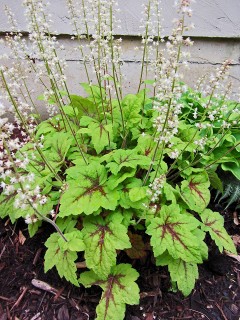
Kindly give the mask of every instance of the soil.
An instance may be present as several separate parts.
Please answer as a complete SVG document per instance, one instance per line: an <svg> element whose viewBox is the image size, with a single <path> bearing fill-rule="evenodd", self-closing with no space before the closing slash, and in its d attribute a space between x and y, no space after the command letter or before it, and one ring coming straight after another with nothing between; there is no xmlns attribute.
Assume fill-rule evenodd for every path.
<svg viewBox="0 0 240 320"><path fill-rule="evenodd" d="M21 221L12 226L8 220L0 221L0 320L87 320L95 319L95 310L101 295L101 290L97 287L86 289L82 287L77 288L60 278L55 269L44 274L44 254L45 250L44 243L53 230L46 223L33 238L29 238L25 223ZM199 279L190 296L184 298L181 293L171 291L170 278L166 268L155 267L150 256L145 261L137 260L131 261L140 274L138 281L141 294L140 304L136 306L128 306L127 308L125 320L137 320L170 319L174 320L187 319L234 320L239 320L240 314L240 265L238 261L225 255L219 253L210 241L209 261L199 266ZM232 214L225 213L226 228L230 234L235 235L235 240L239 241L239 226L234 224ZM41 289L32 283L33 278L44 282L45 288ZM127 259L125 254L121 259Z"/></svg>

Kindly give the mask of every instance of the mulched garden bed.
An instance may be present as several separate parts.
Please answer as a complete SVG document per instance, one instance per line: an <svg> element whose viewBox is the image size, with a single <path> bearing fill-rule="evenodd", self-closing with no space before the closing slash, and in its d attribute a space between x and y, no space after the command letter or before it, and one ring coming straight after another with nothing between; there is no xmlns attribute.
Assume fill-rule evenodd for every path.
<svg viewBox="0 0 240 320"><path fill-rule="evenodd" d="M86 289L82 286L78 288L63 280L59 277L55 269L51 270L45 275L44 270L44 254L46 249L43 245L51 233L56 231L49 225L44 222L42 227L33 238L29 238L26 224L20 219L14 226L6 219L0 221L0 320L91 320L96 318L95 310L101 295L101 290L98 286ZM219 253L213 243L209 238L208 243L210 249L208 261L199 267L199 279L191 295L186 298L179 292L171 291L170 277L166 268L157 268L154 264L150 254L143 260L131 260L122 252L119 257L119 262L127 262L133 264L140 274L138 281L141 297L139 306L128 306L125 320L164 320L197 319L220 320L240 320L240 263L234 259ZM225 223L225 228L230 235L234 236L238 252L240 252L240 235L237 215L231 212L223 212ZM16 128L12 137L23 141L21 130ZM33 278L40 281L40 287L32 284Z"/></svg>
<svg viewBox="0 0 240 320"><path fill-rule="evenodd" d="M97 286L89 289L75 287L60 278L54 269L45 274L43 265L45 248L44 243L52 231L51 226L45 224L33 238L29 238L25 222L21 221L12 226L8 220L0 221L0 320L90 320L95 318L95 310L101 295L101 291ZM239 320L240 312L240 262L225 255L219 255L210 242L210 256L209 261L199 267L200 276L190 297L184 298L181 293L170 291L170 279L166 268L158 268L153 265L150 254L145 261L135 260L131 262L140 274L138 281L141 293L140 306L127 306L126 320L137 320L170 319L174 320L187 319L234 320ZM239 226L234 225L232 213L225 213L225 218L227 231L239 241ZM31 283L33 279L43 281L42 285L48 285L45 289L41 289ZM127 256L121 254L120 261L127 262Z"/></svg>

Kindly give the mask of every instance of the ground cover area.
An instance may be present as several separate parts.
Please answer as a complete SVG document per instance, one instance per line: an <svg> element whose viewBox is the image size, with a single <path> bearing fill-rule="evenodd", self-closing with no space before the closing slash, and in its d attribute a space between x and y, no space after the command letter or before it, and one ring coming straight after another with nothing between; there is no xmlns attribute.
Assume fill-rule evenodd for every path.
<svg viewBox="0 0 240 320"><path fill-rule="evenodd" d="M44 243L52 231L51 227L45 224L33 238L29 238L25 222L21 221L12 226L8 220L0 221L0 320L52 320L90 320L95 318L95 310L101 295L101 291L97 286L89 289L75 287L60 278L54 269L45 274L43 265L45 248ZM141 293L140 306L127 306L126 320L135 320L170 319L175 320L186 319L239 320L240 314L240 263L235 259L219 254L213 244L210 243L209 260L199 267L199 279L191 295L185 299L179 292L170 291L171 286L168 272L166 268L158 268L153 265L150 250L144 260L129 260L123 252L119 257L119 262L131 262L140 274L138 281ZM233 237L239 252L240 246L239 227L236 220L236 213L223 211L227 230ZM33 279L41 281L32 283ZM79 260L84 260L80 255Z"/></svg>

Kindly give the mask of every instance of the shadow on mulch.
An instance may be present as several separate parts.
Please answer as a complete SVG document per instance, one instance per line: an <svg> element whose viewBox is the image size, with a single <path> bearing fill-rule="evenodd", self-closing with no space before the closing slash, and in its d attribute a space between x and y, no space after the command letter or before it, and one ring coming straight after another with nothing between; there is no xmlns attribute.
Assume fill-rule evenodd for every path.
<svg viewBox="0 0 240 320"><path fill-rule="evenodd" d="M89 289L77 288L68 283L60 278L54 269L44 274L43 259L45 250L44 243L52 231L51 226L46 225L32 238L28 237L26 225L20 222L13 226L8 221L0 221L0 320L91 320L95 318L95 310L101 295L101 291L97 286ZM210 253L210 260L206 263L199 266L199 279L191 295L185 299L179 292L175 293L170 291L170 279L166 268L158 268L153 265L150 258L142 264L138 259L132 262L140 274L138 281L141 293L140 306L127 306L126 320L138 320L169 319L173 320L188 319L233 320L239 320L240 314L240 264L227 256L216 254L214 246ZM32 284L32 279L38 279L49 285L46 290L42 290ZM239 226L234 225L230 218L231 225L228 232L233 235L239 233Z"/></svg>

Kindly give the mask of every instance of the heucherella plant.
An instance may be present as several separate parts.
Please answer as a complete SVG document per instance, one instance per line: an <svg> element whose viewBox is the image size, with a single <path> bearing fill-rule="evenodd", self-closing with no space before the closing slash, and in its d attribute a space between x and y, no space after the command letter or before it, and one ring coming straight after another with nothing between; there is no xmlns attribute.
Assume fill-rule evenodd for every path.
<svg viewBox="0 0 240 320"><path fill-rule="evenodd" d="M142 50L142 64L137 82L138 89L135 93L124 95L124 76L122 72L121 38L116 37L116 19L117 4L115 0L66 0L73 31L72 39L80 58L87 81L80 84L85 91L85 95L74 94L66 77L67 64L59 54L63 48L51 31L47 3L43 0L24 0L29 32L28 39L20 33L13 12L5 8L13 30L7 35L4 44L10 49L11 55L1 57L3 64L0 69L1 107L0 152L1 172L0 218L9 217L12 223L21 218L26 220L30 236L34 236L44 220L54 227L53 232L46 242L45 272L55 267L60 275L76 286L100 286L103 291L97 310L97 320L124 319L126 304L139 304L139 288L136 282L139 274L131 265L131 259L139 259L154 256L157 266L167 266L170 274L173 287L177 287L185 296L190 294L198 277L198 265L208 258L208 249L205 239L208 233L221 251L236 252L234 244L224 228L224 219L220 213L212 211L209 207L212 189L223 190L219 172L229 171L240 180L240 138L238 126L240 114L238 101L229 100L232 85L227 85L229 69L231 62L227 61L206 79L201 79L194 90L182 83L181 68L187 65L188 54L184 49L194 43L183 34L190 28L188 20L192 13L189 0L176 1L178 18L169 37L163 37L161 26L161 11L158 0L150 0L144 5L142 43L138 50ZM31 85L33 81L43 88L40 98L49 116L44 121L38 111L35 93ZM88 270L79 274L77 267L78 261L84 261ZM129 256L129 263L118 263L123 251ZM9 113L14 118L13 123L8 120ZM15 133L20 131L21 139Z"/></svg>

